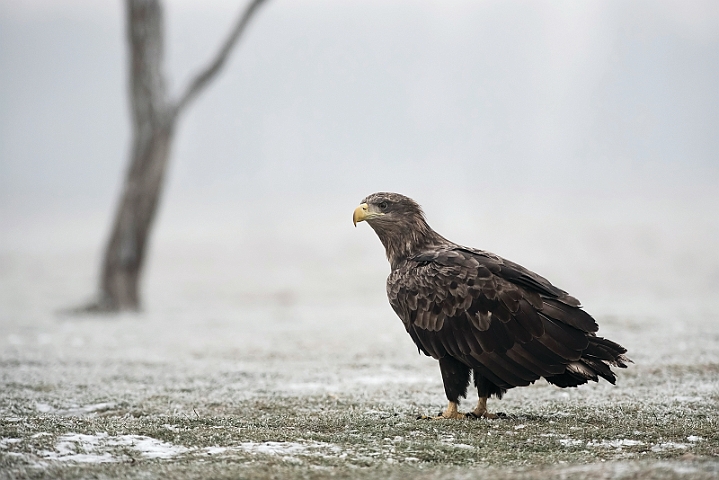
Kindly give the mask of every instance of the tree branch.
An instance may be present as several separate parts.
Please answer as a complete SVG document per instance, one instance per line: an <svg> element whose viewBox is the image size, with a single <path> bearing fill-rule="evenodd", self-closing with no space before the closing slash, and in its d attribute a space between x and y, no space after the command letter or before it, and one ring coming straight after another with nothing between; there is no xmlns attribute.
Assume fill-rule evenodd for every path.
<svg viewBox="0 0 719 480"><path fill-rule="evenodd" d="M211 63L197 74L188 86L184 94L180 96L173 110L173 114L177 115L205 88L208 83L219 71L223 66L231 51L244 31L251 19L258 9L266 0L251 0L247 5L238 20L231 32L214 59Z"/></svg>

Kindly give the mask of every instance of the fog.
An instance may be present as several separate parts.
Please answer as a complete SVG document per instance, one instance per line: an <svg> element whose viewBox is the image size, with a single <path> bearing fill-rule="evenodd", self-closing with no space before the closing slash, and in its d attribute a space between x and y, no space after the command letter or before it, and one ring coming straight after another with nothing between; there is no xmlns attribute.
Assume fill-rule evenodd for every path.
<svg viewBox="0 0 719 480"><path fill-rule="evenodd" d="M143 291L147 311L228 307L244 302L282 301L320 303L357 300L384 305L384 278L389 269L375 234L364 224L352 229L350 213L363 197L375 191L399 191L421 202L433 227L455 242L490 250L532 268L580 298L591 311L604 315L629 313L695 315L719 313L719 87L719 5L715 2L657 2L375 1L273 0L257 15L225 69L180 121L150 252ZM28 318L80 303L95 292L100 254L107 236L129 154L129 120L123 2L29 0L0 2L0 263L4 317ZM166 72L171 92L177 92L214 53L241 8L235 1L166 1Z"/></svg>

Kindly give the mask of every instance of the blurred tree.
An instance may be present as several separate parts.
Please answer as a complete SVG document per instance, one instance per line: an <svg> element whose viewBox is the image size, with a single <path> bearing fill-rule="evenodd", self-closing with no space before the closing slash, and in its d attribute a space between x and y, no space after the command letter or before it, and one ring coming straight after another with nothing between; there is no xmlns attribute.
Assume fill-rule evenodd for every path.
<svg viewBox="0 0 719 480"><path fill-rule="evenodd" d="M162 62L164 50L163 12L160 0L126 0L127 34L130 50L129 72L132 119L132 141L129 166L108 244L105 251L100 279L100 290L97 300L81 310L109 312L140 309L139 284L147 245L161 192L176 122L189 104L209 83L218 73L252 17L266 0L251 0L245 7L229 35L211 62L197 74L177 99L169 98L166 88Z"/></svg>

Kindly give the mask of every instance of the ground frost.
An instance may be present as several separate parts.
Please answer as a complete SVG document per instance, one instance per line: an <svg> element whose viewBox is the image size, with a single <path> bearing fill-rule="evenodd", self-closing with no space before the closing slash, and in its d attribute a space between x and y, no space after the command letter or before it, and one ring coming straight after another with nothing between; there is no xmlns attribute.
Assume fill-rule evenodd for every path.
<svg viewBox="0 0 719 480"><path fill-rule="evenodd" d="M65 462L93 463L116 462L122 460L123 454L118 452L129 450L148 459L167 459L189 451L186 447L170 444L150 437L138 435L127 435L111 436L106 433L100 433L93 435L70 433L62 435L58 438L54 451L43 451L39 453L42 459Z"/></svg>
<svg viewBox="0 0 719 480"><path fill-rule="evenodd" d="M281 317L273 307L247 306L221 311L174 310L113 318L87 317L59 320L55 317L0 316L0 448L0 478L136 478L143 475L158 478L418 478L423 479L476 478L484 471L497 478L716 478L719 470L719 342L719 316L682 317L683 328L677 330L674 316L599 318L601 334L625 344L636 363L619 372L616 387L603 382L565 391L541 382L509 391L501 401L490 399L489 410L507 414L502 420L420 420L421 415L435 415L447 404L436 361L419 355L383 298L379 304L301 304L283 307ZM471 410L477 395L470 391L461 411ZM74 346L82 338L82 350Z"/></svg>

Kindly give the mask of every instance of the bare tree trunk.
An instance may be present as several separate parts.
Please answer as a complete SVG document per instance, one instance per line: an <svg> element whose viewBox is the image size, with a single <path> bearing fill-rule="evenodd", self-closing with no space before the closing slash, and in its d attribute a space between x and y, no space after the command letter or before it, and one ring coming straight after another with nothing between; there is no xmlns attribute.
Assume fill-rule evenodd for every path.
<svg viewBox="0 0 719 480"><path fill-rule="evenodd" d="M102 265L99 297L95 303L81 309L87 311L103 311L138 310L140 306L139 284L147 245L160 198L176 120L185 108L219 71L253 15L265 0L253 0L247 5L214 59L198 73L182 95L175 101L169 100L166 90L162 64L164 48L163 15L160 0L126 0L127 32L130 49L130 87L133 127L129 167Z"/></svg>

